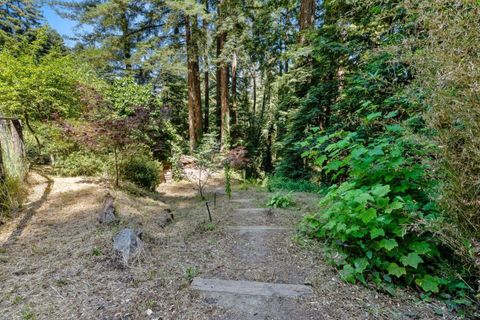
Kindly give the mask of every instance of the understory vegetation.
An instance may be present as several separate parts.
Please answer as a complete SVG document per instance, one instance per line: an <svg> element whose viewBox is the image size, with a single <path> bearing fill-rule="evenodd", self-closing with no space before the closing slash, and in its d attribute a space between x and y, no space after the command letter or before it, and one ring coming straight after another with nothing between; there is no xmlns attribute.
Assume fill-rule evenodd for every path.
<svg viewBox="0 0 480 320"><path fill-rule="evenodd" d="M35 1L21 0L14 6L8 2L0 3L0 116L19 118L23 124L26 157L31 165L47 165L59 176L101 176L117 187L129 182L154 192L160 184L165 171L170 171L174 180L191 179L203 200L207 181L214 172L224 172L226 194L231 198L234 175L245 181L254 181L274 193L267 206L284 208L295 204L295 192L318 193L319 205L317 212L307 212L299 228L304 237L326 244L326 254L346 282L373 285L393 295L398 286L414 287L424 299L441 298L461 314L471 315L478 306L480 269L480 161L479 28L480 4L473 0L376 0L354 1L343 0L151 1L55 1L50 4L64 17L75 20L81 26L74 39L67 42L46 23ZM16 196L21 188L2 172L0 183L1 211L17 204ZM184 276L189 279L196 275L193 268ZM197 171L182 171L193 166Z"/></svg>

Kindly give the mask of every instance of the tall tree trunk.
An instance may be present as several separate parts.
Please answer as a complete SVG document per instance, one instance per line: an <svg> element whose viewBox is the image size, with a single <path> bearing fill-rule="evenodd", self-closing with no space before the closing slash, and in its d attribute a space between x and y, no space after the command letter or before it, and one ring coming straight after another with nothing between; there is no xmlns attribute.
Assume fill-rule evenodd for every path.
<svg viewBox="0 0 480 320"><path fill-rule="evenodd" d="M287 9L287 11L285 19L285 26L286 30L289 30L291 28L290 13ZM285 32L284 45L284 53L288 51L289 38L288 33L289 32ZM287 57L285 57L284 65L284 69L285 73L288 73L289 71L289 58Z"/></svg>
<svg viewBox="0 0 480 320"><path fill-rule="evenodd" d="M236 52L234 52L232 58L231 73L232 71L231 80L232 108L233 111L235 116L235 124L238 124L238 116L237 95L237 67L238 65L237 56Z"/></svg>
<svg viewBox="0 0 480 320"><path fill-rule="evenodd" d="M204 132L209 132L209 77L209 69L208 52L206 52L204 58L204 98ZM203 19L203 27L205 34L207 34L208 28L208 24L206 20L207 19ZM209 9L208 0L205 0L205 8L206 14L209 14Z"/></svg>
<svg viewBox="0 0 480 320"><path fill-rule="evenodd" d="M253 90L252 94L253 94L253 101L252 112L255 119L256 114L257 96L257 77L255 69L254 68L251 72Z"/></svg>
<svg viewBox="0 0 480 320"><path fill-rule="evenodd" d="M205 98L204 105L205 103L204 110L204 132L209 132L209 121L210 123L209 116L209 88L209 77L208 64L206 61L206 67L205 65L206 70L204 72L204 100ZM207 57L204 58L207 59Z"/></svg>
<svg viewBox="0 0 480 320"><path fill-rule="evenodd" d="M189 120L189 137L191 150L195 149L201 139L203 126L202 125L201 91L200 86L200 75L198 57L198 49L195 42L192 37L192 30L198 28L196 15L190 24L190 17L185 15L185 28L186 38L188 69L187 81L188 83L188 98Z"/></svg>
<svg viewBox="0 0 480 320"><path fill-rule="evenodd" d="M229 79L228 64L222 61L220 69L220 89L221 111L221 140L222 150L228 142L230 131L230 119L229 96ZM221 47L223 51L224 44L226 40L226 33L223 33L221 39Z"/></svg>
<svg viewBox="0 0 480 320"><path fill-rule="evenodd" d="M219 130L220 134L220 139L222 134L221 125L221 84L222 86L221 79L221 66L220 57L222 48L221 47L222 43L221 42L221 35L219 32L219 25L217 25L216 46L216 61L217 59L216 66L216 108L215 112L216 116L216 126ZM220 7L221 6L217 5L217 15L220 16Z"/></svg>
<svg viewBox="0 0 480 320"><path fill-rule="evenodd" d="M227 144L229 139L230 129L230 118L229 95L229 77L228 66L227 62L220 59L219 64L219 82L217 79L217 82L220 88L219 88L221 111L220 117L221 119L220 123L221 123L220 129L221 137L221 147L223 151ZM217 54L219 57L222 55L225 45L227 39L227 35L226 31L221 31L219 35L219 41L217 45ZM222 0L219 4L219 26L221 26L223 21L222 17L223 13L220 7L224 4Z"/></svg>
<svg viewBox="0 0 480 320"><path fill-rule="evenodd" d="M272 76L270 70L266 70L265 80L263 86L264 90L263 94L262 101L259 118L257 130L257 143L259 143L261 136L263 123L264 121L265 116L266 108L270 101L271 93L271 84L272 80L271 78Z"/></svg>
<svg viewBox="0 0 480 320"><path fill-rule="evenodd" d="M306 30L310 28L314 25L315 20L316 0L301 0L300 15L299 21L300 25L300 29L301 33L300 38L300 44L306 44L305 31Z"/></svg>
<svg viewBox="0 0 480 320"><path fill-rule="evenodd" d="M36 133L30 123L28 113L26 112L24 112L24 117L26 125L29 130L33 136L36 141L37 145L40 151L42 148L42 144L41 144L39 139Z"/></svg>
<svg viewBox="0 0 480 320"><path fill-rule="evenodd" d="M264 157L264 171L267 173L271 173L273 170L272 148L273 144L273 124L270 124L268 131L266 145L266 149Z"/></svg>

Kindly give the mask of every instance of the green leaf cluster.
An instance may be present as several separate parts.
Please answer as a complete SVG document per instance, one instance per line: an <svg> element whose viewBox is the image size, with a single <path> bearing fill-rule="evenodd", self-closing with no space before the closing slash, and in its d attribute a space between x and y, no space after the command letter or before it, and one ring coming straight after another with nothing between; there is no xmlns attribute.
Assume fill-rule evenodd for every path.
<svg viewBox="0 0 480 320"><path fill-rule="evenodd" d="M391 131L386 124L385 133L367 141L356 132L337 132L333 134L314 133L305 144L311 146L302 156L313 158L321 171L330 176L331 181L335 182L320 203L320 212L306 217L303 223L303 229L310 237L329 240L336 252L340 252L342 258L335 261L339 267L341 277L346 281L353 283L357 281L364 283L371 281L381 286L389 288L394 284L403 283L415 285L428 293L437 293L450 290L452 283L459 283L455 279L440 276L436 267L442 259L442 244L424 225L441 218L436 203L431 201L428 191L434 189L434 182L428 178L428 165L418 159L428 153L428 148L418 144L404 134L404 128L399 125L399 130Z"/></svg>
<svg viewBox="0 0 480 320"><path fill-rule="evenodd" d="M276 208L286 208L295 205L295 202L291 193L287 194L282 194L278 193L273 195L267 203L268 208L269 207Z"/></svg>

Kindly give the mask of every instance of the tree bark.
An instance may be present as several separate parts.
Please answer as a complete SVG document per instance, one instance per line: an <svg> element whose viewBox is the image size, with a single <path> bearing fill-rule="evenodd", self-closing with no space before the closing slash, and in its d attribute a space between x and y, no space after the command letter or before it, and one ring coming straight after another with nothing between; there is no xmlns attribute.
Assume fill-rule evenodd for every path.
<svg viewBox="0 0 480 320"><path fill-rule="evenodd" d="M232 71L231 82L232 105L232 109L234 113L235 118L234 120L235 124L238 124L238 118L237 97L237 68L238 64L237 55L235 51L232 56L232 63L231 67Z"/></svg>
<svg viewBox="0 0 480 320"><path fill-rule="evenodd" d="M229 95L229 77L228 66L227 62L220 59L219 64L219 81L217 80L219 86L220 102L221 107L220 114L221 122L220 120L221 145L221 149L224 150L227 144L229 139L230 129L230 118ZM221 31L219 35L219 40L217 44L217 55L221 57L227 39L227 35L226 31ZM223 4L223 0L219 4L219 26L221 26L223 20L222 17L222 13L220 8Z"/></svg>
<svg viewBox="0 0 480 320"><path fill-rule="evenodd" d="M301 0L300 15L299 21L300 25L300 29L301 33L300 38L300 44L303 44L302 45L306 43L305 33L304 31L312 27L313 27L315 20L316 0Z"/></svg>
<svg viewBox="0 0 480 320"><path fill-rule="evenodd" d="M189 16L185 16L185 29L186 37L188 74L187 76L188 88L188 98L189 120L189 131L190 149L193 151L197 146L201 139L203 126L202 125L201 91L200 87L200 77L198 57L198 49L195 42L192 37L192 30L198 27L197 16L193 17L191 24Z"/></svg>
<svg viewBox="0 0 480 320"><path fill-rule="evenodd" d="M256 80L257 76L255 70L253 70L251 74L252 74L252 79L253 93L252 91L253 97L253 104L252 108L254 119L256 115L257 95L257 84Z"/></svg>
<svg viewBox="0 0 480 320"><path fill-rule="evenodd" d="M209 76L208 65L207 63L205 67L206 69L204 73L204 97L205 101L203 102L205 103L204 110L204 132L209 132L209 121L210 123L209 116ZM206 56L205 59L207 59Z"/></svg>
<svg viewBox="0 0 480 320"><path fill-rule="evenodd" d="M209 77L209 68L208 53L206 53L204 57L204 97L204 132L209 132ZM207 34L208 28L208 24L204 18L203 21L203 27L205 34ZM205 10L208 15L209 11L208 0L205 0Z"/></svg>
<svg viewBox="0 0 480 320"><path fill-rule="evenodd" d="M222 50L221 45L221 36L219 32L219 25L217 25L216 48L216 104L216 108L215 112L216 116L216 126L219 130L220 134L220 139L222 134L221 125L221 69L221 65L220 61L221 51ZM221 6L217 5L217 14L220 18L220 7Z"/></svg>
<svg viewBox="0 0 480 320"><path fill-rule="evenodd" d="M230 117L229 100L228 102L229 96L229 87L228 89L229 81L229 77L228 66L226 62L222 62L220 70L220 80L221 86L220 90L221 106L221 138L222 150L228 142L230 130ZM226 37L226 33L222 37L222 50Z"/></svg>
<svg viewBox="0 0 480 320"><path fill-rule="evenodd" d="M215 112L216 120L215 124L218 129L219 129L220 133L220 138L222 134L221 128L222 126L222 103L221 96L222 88L222 84L220 80L221 76L220 58L221 50L221 46L220 35L217 35L217 62L216 81L217 85L216 104Z"/></svg>
<svg viewBox="0 0 480 320"><path fill-rule="evenodd" d="M268 131L267 138L266 148L264 162L264 171L267 173L271 173L273 170L272 148L273 144L273 124L270 124Z"/></svg>
<svg viewBox="0 0 480 320"><path fill-rule="evenodd" d="M29 117L26 111L24 114L24 116L26 125L29 130L33 136L36 141L37 145L40 151L42 148L42 146L39 139L31 125L29 121Z"/></svg>

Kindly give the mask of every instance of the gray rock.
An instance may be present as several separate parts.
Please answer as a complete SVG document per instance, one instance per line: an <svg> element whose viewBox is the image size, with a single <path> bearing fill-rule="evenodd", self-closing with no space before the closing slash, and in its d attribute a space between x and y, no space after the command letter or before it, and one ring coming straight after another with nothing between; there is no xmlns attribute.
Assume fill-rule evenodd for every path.
<svg viewBox="0 0 480 320"><path fill-rule="evenodd" d="M122 259L123 262L126 266L133 258L137 257L143 246L143 242L141 239L142 233L129 228L125 228L118 233L114 238L114 251L116 256Z"/></svg>
<svg viewBox="0 0 480 320"><path fill-rule="evenodd" d="M117 217L114 205L114 198L108 193L105 197L105 198L102 211L99 218L99 222L103 224L112 224L118 222L118 217Z"/></svg>

